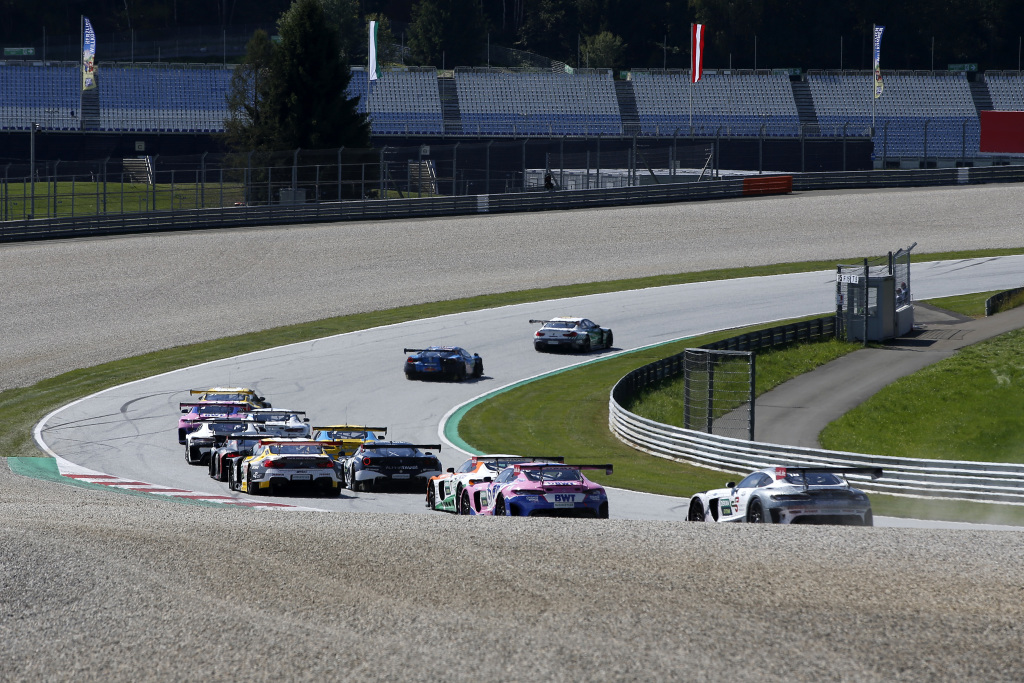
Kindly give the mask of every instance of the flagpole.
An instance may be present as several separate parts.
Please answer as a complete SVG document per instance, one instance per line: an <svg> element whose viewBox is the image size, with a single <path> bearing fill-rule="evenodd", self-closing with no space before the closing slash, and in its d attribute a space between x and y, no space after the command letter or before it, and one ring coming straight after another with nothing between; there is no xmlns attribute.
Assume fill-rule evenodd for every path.
<svg viewBox="0 0 1024 683"><path fill-rule="evenodd" d="M695 48L694 31L694 24L691 22L691 65L690 63L691 71L689 81L689 86L688 90L689 96L689 120L690 136L693 137L692 116L693 104L692 91L694 80L695 59L694 52Z"/></svg>
<svg viewBox="0 0 1024 683"><path fill-rule="evenodd" d="M875 89L876 87L874 74L875 60L874 42L877 26L873 24L872 31L872 75L869 81L869 95L871 104L872 118L871 135L874 136L875 130Z"/></svg>

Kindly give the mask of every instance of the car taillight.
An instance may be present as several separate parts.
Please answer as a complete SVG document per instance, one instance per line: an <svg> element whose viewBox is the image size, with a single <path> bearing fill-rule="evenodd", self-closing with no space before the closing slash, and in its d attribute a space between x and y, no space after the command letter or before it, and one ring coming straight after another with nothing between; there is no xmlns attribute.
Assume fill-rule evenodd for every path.
<svg viewBox="0 0 1024 683"><path fill-rule="evenodd" d="M369 466L373 463L370 457L363 457L362 462L364 466Z"/></svg>
<svg viewBox="0 0 1024 683"><path fill-rule="evenodd" d="M265 459L262 464L265 468L273 468L277 466L277 465L274 460L269 459Z"/></svg>
<svg viewBox="0 0 1024 683"><path fill-rule="evenodd" d="M570 338L573 338L577 336L577 333L575 332L571 332L566 335L566 336Z"/></svg>
<svg viewBox="0 0 1024 683"><path fill-rule="evenodd" d="M406 362L409 363L414 363L415 361L412 357L408 357Z"/></svg>
<svg viewBox="0 0 1024 683"><path fill-rule="evenodd" d="M539 337L543 337L544 335L545 334L541 331L537 331L535 334L535 336Z"/></svg>

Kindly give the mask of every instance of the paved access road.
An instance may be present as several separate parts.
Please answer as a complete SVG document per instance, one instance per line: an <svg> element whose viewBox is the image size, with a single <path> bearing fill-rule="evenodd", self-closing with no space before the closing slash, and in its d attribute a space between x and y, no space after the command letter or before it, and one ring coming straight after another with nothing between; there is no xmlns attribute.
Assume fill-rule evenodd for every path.
<svg viewBox="0 0 1024 683"><path fill-rule="evenodd" d="M540 354L533 350L531 319L568 314L583 315L613 328L618 349L627 350L729 328L826 312L834 300L834 272L823 271L761 278L689 284L513 306L403 323L279 348L178 371L103 392L57 412L42 426L41 437L55 454L86 468L128 479L251 500L249 495L230 492L225 484L211 480L203 467L188 466L176 438L178 402L187 400L188 388L210 386L251 386L280 408L305 409L315 424L355 423L388 425L389 437L423 444L437 441L439 424L448 410L481 394L584 360L578 355ZM1024 255L989 259L915 264L912 274L914 294L921 298L1013 287L1024 268ZM486 374L480 380L457 383L407 381L402 372L406 348L433 344L460 345L483 357ZM323 509L372 512L425 512L421 492L405 495L345 492L339 500L276 496L274 500ZM680 520L678 499L615 491L609 502L614 518ZM460 465L466 455L446 448L439 454L445 467Z"/></svg>

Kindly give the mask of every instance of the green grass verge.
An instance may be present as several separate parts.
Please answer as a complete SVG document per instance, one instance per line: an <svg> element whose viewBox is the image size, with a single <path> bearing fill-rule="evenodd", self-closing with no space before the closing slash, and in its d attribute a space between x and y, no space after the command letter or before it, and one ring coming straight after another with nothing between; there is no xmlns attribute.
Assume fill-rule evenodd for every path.
<svg viewBox="0 0 1024 683"><path fill-rule="evenodd" d="M1024 330L1017 330L961 349L953 356L896 381L827 427L819 439L825 448L899 457L998 462L1022 462L1021 445L1024 441L1024 365L1020 362L1024 351Z"/></svg>
<svg viewBox="0 0 1024 683"><path fill-rule="evenodd" d="M707 271L500 293L338 317L169 349L66 373L28 387L0 392L0 409L6 417L0 427L0 455L19 457L41 455L32 440L31 429L45 414L76 399L111 386L203 362L312 339L416 319L549 299L712 280L834 269L836 262L849 262L851 258ZM531 392L525 401L514 401L528 408L521 421L507 422L509 432L498 447L481 450L544 453L515 447L519 434L528 435L537 443L559 443L560 451L587 460L617 458L613 485L622 486L628 478L636 482L631 488L663 493L674 491L689 492L722 485L729 475L649 456L627 448L611 435L607 426L607 404L609 387L631 369L678 351L670 345L597 364L591 368L571 371L515 390ZM948 260L1021 254L1024 248L927 254L927 260ZM549 415L552 402L539 386L567 381L562 408ZM592 441L566 442L565 433L580 434L585 430ZM698 343L694 339L679 343L678 350ZM729 337L736 332L722 332L717 338ZM600 373L590 378L589 371L600 368ZM681 489L676 481L686 482Z"/></svg>
<svg viewBox="0 0 1024 683"><path fill-rule="evenodd" d="M967 316L976 318L985 317L985 304L986 300L999 292L992 291L932 299L928 300L926 303L940 308Z"/></svg>

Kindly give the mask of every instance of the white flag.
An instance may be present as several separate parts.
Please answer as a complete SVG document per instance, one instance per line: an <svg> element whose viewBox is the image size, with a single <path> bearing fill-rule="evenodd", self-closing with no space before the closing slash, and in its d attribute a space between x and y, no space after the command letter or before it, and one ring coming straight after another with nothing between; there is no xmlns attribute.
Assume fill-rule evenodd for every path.
<svg viewBox="0 0 1024 683"><path fill-rule="evenodd" d="M369 21L369 28L368 57L368 65L369 81L377 80L378 76L377 57L377 21Z"/></svg>

